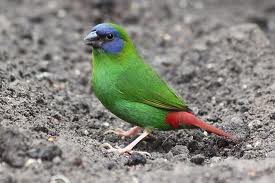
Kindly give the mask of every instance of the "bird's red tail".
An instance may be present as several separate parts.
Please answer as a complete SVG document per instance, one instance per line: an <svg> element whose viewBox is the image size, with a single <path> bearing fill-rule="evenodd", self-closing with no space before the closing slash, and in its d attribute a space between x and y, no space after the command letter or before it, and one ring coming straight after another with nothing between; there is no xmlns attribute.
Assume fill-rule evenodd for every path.
<svg viewBox="0 0 275 183"><path fill-rule="evenodd" d="M189 112L185 112L179 111L181 112L171 112L167 114L166 118L166 122L175 128L179 128L181 124L182 125L186 125L195 126L205 130L213 133L217 135L226 137L227 138L232 138L232 136L217 128L211 125L204 122L196 117L196 116Z"/></svg>

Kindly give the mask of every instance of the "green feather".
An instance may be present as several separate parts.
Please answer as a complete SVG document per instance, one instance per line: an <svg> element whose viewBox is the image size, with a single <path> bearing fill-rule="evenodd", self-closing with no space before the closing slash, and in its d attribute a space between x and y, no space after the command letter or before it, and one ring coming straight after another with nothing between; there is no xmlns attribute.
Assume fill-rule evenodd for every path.
<svg viewBox="0 0 275 183"><path fill-rule="evenodd" d="M121 92L126 100L131 100L137 102L147 104L156 107L171 110L185 110L186 106L181 98L177 95L175 93L164 81L160 79L156 72L155 72L140 59L136 59L131 65L126 68L124 72L120 76L116 84L116 88Z"/></svg>

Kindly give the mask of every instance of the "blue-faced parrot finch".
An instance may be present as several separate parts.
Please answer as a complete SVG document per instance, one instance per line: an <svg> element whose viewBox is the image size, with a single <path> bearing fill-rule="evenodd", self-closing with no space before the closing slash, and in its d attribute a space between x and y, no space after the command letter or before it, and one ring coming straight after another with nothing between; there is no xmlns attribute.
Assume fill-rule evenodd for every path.
<svg viewBox="0 0 275 183"><path fill-rule="evenodd" d="M123 149L118 149L119 153L131 152L133 147L153 130L170 130L190 128L200 128L226 138L230 138L232 136L211 125L204 122L196 117L188 107L182 98L173 91L159 76L149 65L147 65L139 54L127 32L119 25L111 23L103 23L95 26L88 35L84 39L86 44L92 46L92 81L94 93L105 107L114 114L120 118L137 126L126 132L121 130L114 131L119 135L129 136L137 134L140 128L145 128L144 132L134 141Z"/></svg>

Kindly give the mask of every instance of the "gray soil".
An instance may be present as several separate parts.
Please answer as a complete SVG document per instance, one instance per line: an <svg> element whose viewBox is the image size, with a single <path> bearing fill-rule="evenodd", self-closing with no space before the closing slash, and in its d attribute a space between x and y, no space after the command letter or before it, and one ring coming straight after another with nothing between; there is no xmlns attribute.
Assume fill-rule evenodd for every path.
<svg viewBox="0 0 275 183"><path fill-rule="evenodd" d="M63 1L47 0L0 0L0 183L53 183L62 182L66 183L117 182L186 182L275 182L275 54L274 50L275 38L275 4L274 0L164 0L153 1L69 0ZM83 38L94 24L112 20L123 25L130 34L145 60L181 95L200 118L238 137L236 141L227 140L199 130L155 131L134 149L151 153L151 158L136 153L129 155L120 155L108 152L101 144L108 143L122 147L132 141L135 137L122 139L113 134L103 134L109 129L122 128L126 130L132 126L116 117L105 109L94 95L91 85L91 48L84 47Z"/></svg>

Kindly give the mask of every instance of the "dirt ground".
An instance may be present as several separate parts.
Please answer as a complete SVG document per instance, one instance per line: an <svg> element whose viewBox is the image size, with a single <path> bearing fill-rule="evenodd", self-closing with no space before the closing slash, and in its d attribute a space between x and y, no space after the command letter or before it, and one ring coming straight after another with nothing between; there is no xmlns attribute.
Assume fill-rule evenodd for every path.
<svg viewBox="0 0 275 183"><path fill-rule="evenodd" d="M230 182L275 182L275 54L274 50L275 38L275 0L168 0L151 1L73 0L0 0L0 7L0 183L54 183L129 182L133 183L146 182L197 182L213 182L217 183ZM237 136L239 140L235 142L205 133L201 130L156 131L137 146L136 150L148 151L153 156L147 157L138 154L124 155L109 153L100 145L106 142L123 147L135 138L123 139L112 134L103 134L109 129L121 128L127 129L131 126L116 117L106 110L95 97L91 85L91 49L86 47L83 42L84 37L95 24L111 20L123 25L130 34L142 55L173 88L181 95L200 118Z"/></svg>

